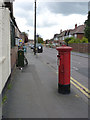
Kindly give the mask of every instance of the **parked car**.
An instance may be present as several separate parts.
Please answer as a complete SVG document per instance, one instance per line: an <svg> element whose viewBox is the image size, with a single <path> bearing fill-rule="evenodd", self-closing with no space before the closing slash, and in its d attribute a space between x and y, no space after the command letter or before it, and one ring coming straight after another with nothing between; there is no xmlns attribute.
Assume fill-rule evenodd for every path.
<svg viewBox="0 0 90 120"><path fill-rule="evenodd" d="M34 44L32 44L31 47L31 49L34 49Z"/></svg>
<svg viewBox="0 0 90 120"><path fill-rule="evenodd" d="M36 44L36 52L38 53L42 53L43 52L43 48L42 44Z"/></svg>
<svg viewBox="0 0 90 120"><path fill-rule="evenodd" d="M36 43L36 52L38 53L42 53L43 51L43 45L38 43ZM34 44L33 46L32 44L31 49L33 49L34 52Z"/></svg>

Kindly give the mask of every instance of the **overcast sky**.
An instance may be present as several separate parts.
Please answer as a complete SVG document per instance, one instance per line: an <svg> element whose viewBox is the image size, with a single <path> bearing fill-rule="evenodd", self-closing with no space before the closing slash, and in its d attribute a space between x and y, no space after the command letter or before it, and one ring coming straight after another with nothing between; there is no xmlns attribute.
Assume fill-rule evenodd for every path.
<svg viewBox="0 0 90 120"><path fill-rule="evenodd" d="M83 2L72 2L68 1L64 2L59 2L59 0L56 1L58 2L52 2L49 0L49 2L42 2L39 0L37 0L37 34L39 34L44 40L53 38L54 34L59 33L60 33L61 28L63 30L72 29L74 28L76 23L77 23L77 25L85 24L84 23L87 18L88 8L88 0L86 0ZM31 1L33 0L15 0L14 5L14 15L16 19L17 24L19 28L22 32L24 31L28 33L29 34L29 38L32 39L34 38L34 2ZM27 31L28 29L29 31L29 32ZM44 1L46 0L42 0Z"/></svg>

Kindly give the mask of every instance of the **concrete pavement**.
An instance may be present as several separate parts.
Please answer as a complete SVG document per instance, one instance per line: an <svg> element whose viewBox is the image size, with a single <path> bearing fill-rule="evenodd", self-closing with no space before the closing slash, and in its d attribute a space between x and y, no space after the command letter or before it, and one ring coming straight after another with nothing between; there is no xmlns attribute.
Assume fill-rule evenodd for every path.
<svg viewBox="0 0 90 120"><path fill-rule="evenodd" d="M76 52L72 51L71 54L73 55L80 56L86 58L90 58L90 55L83 53Z"/></svg>
<svg viewBox="0 0 90 120"><path fill-rule="evenodd" d="M30 50L28 50L27 57L29 62L28 66L24 67L22 71L21 71L18 69L16 69L15 73L12 79L12 86L7 95L7 100L3 106L3 117L6 118L88 118L88 104L80 98L75 90L71 84L71 93L68 95L63 95L58 93L57 90L57 74L46 64L41 60L40 59L38 55L34 56L32 51Z"/></svg>

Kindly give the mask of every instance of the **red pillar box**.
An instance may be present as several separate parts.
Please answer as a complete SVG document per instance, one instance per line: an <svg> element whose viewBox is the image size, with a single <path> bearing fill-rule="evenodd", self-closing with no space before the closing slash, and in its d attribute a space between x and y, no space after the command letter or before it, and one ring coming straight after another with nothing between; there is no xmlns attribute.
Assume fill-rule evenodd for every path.
<svg viewBox="0 0 90 120"><path fill-rule="evenodd" d="M64 46L60 46L62 47L57 47L56 49L58 52L58 56L57 54L58 60L58 91L59 93L66 94L70 93L70 52L72 49L72 47Z"/></svg>

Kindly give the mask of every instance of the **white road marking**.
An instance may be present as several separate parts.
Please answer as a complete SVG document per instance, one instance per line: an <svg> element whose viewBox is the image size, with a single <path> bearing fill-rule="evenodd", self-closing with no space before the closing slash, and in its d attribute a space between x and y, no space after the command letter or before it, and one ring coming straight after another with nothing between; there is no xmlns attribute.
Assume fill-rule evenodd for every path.
<svg viewBox="0 0 90 120"><path fill-rule="evenodd" d="M73 60L72 62L79 64L81 64L81 62L78 62Z"/></svg>
<svg viewBox="0 0 90 120"><path fill-rule="evenodd" d="M77 71L80 70L76 67L71 67Z"/></svg>

